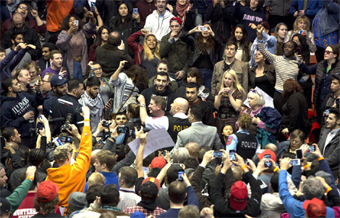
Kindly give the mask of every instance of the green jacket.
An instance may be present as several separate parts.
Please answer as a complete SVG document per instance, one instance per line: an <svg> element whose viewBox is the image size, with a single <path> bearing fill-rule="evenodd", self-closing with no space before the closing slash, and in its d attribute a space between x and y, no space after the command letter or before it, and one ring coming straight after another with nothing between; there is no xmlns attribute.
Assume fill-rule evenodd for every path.
<svg viewBox="0 0 340 218"><path fill-rule="evenodd" d="M6 200L8 200L11 206L10 209L11 213L15 212L27 195L27 194L29 190L32 185L32 181L29 179L27 179L23 181L20 186L17 187L10 196L6 197Z"/></svg>

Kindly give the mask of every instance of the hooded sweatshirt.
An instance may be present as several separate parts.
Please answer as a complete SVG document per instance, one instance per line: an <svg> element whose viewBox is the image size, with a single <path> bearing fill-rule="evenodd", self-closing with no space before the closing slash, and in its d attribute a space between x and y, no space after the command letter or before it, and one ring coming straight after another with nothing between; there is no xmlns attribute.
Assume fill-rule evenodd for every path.
<svg viewBox="0 0 340 218"><path fill-rule="evenodd" d="M162 37L169 33L170 31L170 19L175 16L167 10L163 16L159 16L157 10L154 10L153 13L148 16L147 17L145 23L144 29L147 29L151 31L156 37L158 41L161 41Z"/></svg>
<svg viewBox="0 0 340 218"><path fill-rule="evenodd" d="M34 120L29 121L24 119L23 115L30 111L34 111L34 107L42 104L43 98L42 94L37 94L33 96L25 92L20 92L22 93L18 93L16 98L4 96L2 96L1 107L1 128L10 127L15 127L21 135L22 138L28 137L30 136L29 129L31 128L35 128Z"/></svg>
<svg viewBox="0 0 340 218"><path fill-rule="evenodd" d="M91 130L89 126L84 126L79 147L79 153L76 159L76 161L73 165L67 164L62 166L58 168L51 168L47 169L47 176L46 180L49 180L56 184L59 188L59 205L67 208L68 204L68 198L71 193L77 191L82 193L86 182L86 174L89 168L90 163L90 159L92 148L92 137Z"/></svg>
<svg viewBox="0 0 340 218"><path fill-rule="evenodd" d="M176 97L175 93L173 93L173 92L169 86L166 86L166 88L164 92L163 93L159 93L156 89L156 85L153 86L153 87L143 90L143 92L141 94L144 96L145 100L146 106L148 106L150 102L152 97L155 96L159 96L163 97L166 101L166 106L167 104L165 111L170 111L170 106L175 99Z"/></svg>

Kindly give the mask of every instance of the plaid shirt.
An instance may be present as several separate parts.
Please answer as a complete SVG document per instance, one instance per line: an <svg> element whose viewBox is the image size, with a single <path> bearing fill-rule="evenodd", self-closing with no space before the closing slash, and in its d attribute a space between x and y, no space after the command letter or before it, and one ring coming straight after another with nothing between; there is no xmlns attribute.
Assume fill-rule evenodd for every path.
<svg viewBox="0 0 340 218"><path fill-rule="evenodd" d="M135 205L137 206L127 207L126 207L124 211L125 213L129 213L131 214L138 211L144 214L145 216L146 217L150 215L157 216L161 214L162 213L166 212L167 211L157 206L153 211L152 211L145 209L141 206Z"/></svg>

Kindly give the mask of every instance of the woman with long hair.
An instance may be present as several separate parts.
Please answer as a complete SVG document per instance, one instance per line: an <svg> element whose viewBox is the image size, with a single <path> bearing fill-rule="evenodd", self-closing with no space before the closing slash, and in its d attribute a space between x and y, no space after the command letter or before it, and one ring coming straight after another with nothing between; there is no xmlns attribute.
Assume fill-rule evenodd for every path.
<svg viewBox="0 0 340 218"><path fill-rule="evenodd" d="M127 39L127 43L130 48L134 53L134 64L140 64L146 68L147 70L147 75L149 79L156 75L157 73L157 66L161 58L159 52L159 44L155 35L150 32L149 30L143 29L139 31L134 33ZM144 36L144 41L143 46L141 43L137 42L141 36Z"/></svg>
<svg viewBox="0 0 340 218"><path fill-rule="evenodd" d="M122 70L124 66L127 61L121 61L119 67L111 77L110 80L110 85L114 87L114 93L113 109L113 113L121 112L125 111L126 107L131 103L137 103L136 99L141 92L146 88L147 88L148 82L146 69L138 65L134 65L123 73Z"/></svg>
<svg viewBox="0 0 340 218"><path fill-rule="evenodd" d="M310 29L310 22L308 17L304 15L301 16L297 17L295 21L293 26L293 30L288 31L288 32L284 41L285 42L286 42L293 39L291 38L297 33L298 33L306 37L308 46L309 46L309 50L312 52L314 52L317 50L316 47L314 40L314 34Z"/></svg>
<svg viewBox="0 0 340 218"><path fill-rule="evenodd" d="M283 46L284 48L284 41L287 35L288 31L288 26L284 23L278 23L275 28L274 35L276 37L277 41L275 55L280 55L280 56L284 55Z"/></svg>
<svg viewBox="0 0 340 218"><path fill-rule="evenodd" d="M258 87L268 94L269 96L273 97L274 95L275 90L274 88L276 80L275 76L275 69L273 65L271 65L260 51L257 51L255 54L254 60L256 64L255 66L249 69L248 74L249 84L249 88L253 88Z"/></svg>
<svg viewBox="0 0 340 218"><path fill-rule="evenodd" d="M197 34L195 42L193 55L189 61L189 66L196 67L201 73L203 78L204 86L210 89L211 87L211 83L213 71L214 66L218 59L218 53L222 48L222 43L212 30L210 23L204 23L203 26L204 30L201 30L202 26L197 26L188 32L188 34L198 33Z"/></svg>
<svg viewBox="0 0 340 218"><path fill-rule="evenodd" d="M284 82L282 95L287 101L282 108L283 115L282 120L282 129L281 134L287 135L297 129L302 130L308 137L311 126L308 120L308 107L306 99L304 95L303 96L303 91L300 85L293 79L289 79Z"/></svg>
<svg viewBox="0 0 340 218"><path fill-rule="evenodd" d="M109 34L109 32L108 27L104 26L101 26L98 30L96 36L96 37L93 44L90 48L89 53L89 61L95 61L95 52L96 48L102 46L107 43L108 38Z"/></svg>
<svg viewBox="0 0 340 218"><path fill-rule="evenodd" d="M133 13L132 15L132 9L130 4L124 1L123 1L118 4L116 16L114 16L110 19L109 26L109 32L116 31L120 33L121 38L125 44L127 44L127 40L129 36L133 33L138 31L142 28L139 13ZM125 51L128 52L132 58L134 54L132 50L130 50L128 46L125 46Z"/></svg>
<svg viewBox="0 0 340 218"><path fill-rule="evenodd" d="M251 48L252 43L250 42L248 37L248 33L244 26L245 25L239 24L237 26L236 24L234 31L232 35L229 39L237 43L238 47L237 54L236 52L235 58L241 61L245 62L249 62L250 58L250 54Z"/></svg>
<svg viewBox="0 0 340 218"><path fill-rule="evenodd" d="M246 94L238 80L235 70L227 70L223 75L221 85L217 92L219 94L215 96L214 107L218 111L217 126L218 132L222 138L221 134L222 130L225 125L231 125L235 131L235 124L237 120L239 113L241 109L242 101Z"/></svg>
<svg viewBox="0 0 340 218"><path fill-rule="evenodd" d="M69 74L71 78L75 78L83 80L83 75L85 75L88 62L88 51L87 38L89 38L96 33L96 21L92 12L89 12L88 15L90 19L88 23L84 25L81 20L77 16L72 14L68 16L64 19L62 24L60 28L61 30L57 40L56 45L63 53L64 60L66 59Z"/></svg>

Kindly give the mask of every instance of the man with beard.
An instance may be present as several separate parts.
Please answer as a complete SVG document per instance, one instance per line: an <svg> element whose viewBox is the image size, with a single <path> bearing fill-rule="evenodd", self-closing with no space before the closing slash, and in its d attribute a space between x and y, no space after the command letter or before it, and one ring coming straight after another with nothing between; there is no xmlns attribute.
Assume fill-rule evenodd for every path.
<svg viewBox="0 0 340 218"><path fill-rule="evenodd" d="M177 134L181 131L187 128L191 125L188 120L188 116L186 115L187 109L188 111L189 104L187 100L183 98L176 98L171 105L170 114L173 116L164 116L165 112L162 110L162 102L165 106L165 102L163 98L160 98L161 102L159 104L154 96L152 99L148 107L150 112L154 117L149 117L146 108L142 106L145 105L145 99L141 94L138 99L141 106L140 111L140 116L142 123L146 128L151 129L156 129L163 128L167 130L174 142L176 142Z"/></svg>
<svg viewBox="0 0 340 218"><path fill-rule="evenodd" d="M21 33L23 37L23 41L27 43L35 46L35 48L28 51L28 52L31 56L32 60L37 60L40 58L41 54L41 47L39 38L38 34L36 30L31 28L26 25L23 17L21 13L14 13L12 20L13 20L13 27L6 31L3 37L2 46L5 48L10 48L12 45L11 39L11 35L14 33Z"/></svg>
<svg viewBox="0 0 340 218"><path fill-rule="evenodd" d="M202 122L206 125L214 126L214 122L213 111L212 107L206 102L202 100L198 97L198 85L195 83L188 83L186 89L186 97L189 103L190 108L191 107L194 105L196 105L200 107L204 113L203 114Z"/></svg>
<svg viewBox="0 0 340 218"><path fill-rule="evenodd" d="M44 77L46 73L52 73L55 75L59 75L63 77L64 78L66 78L67 74L67 73L63 66L62 68L63 63L63 59L61 51L57 50L53 50L50 54L49 58L51 65L51 66L47 68L43 71L41 76L42 78Z"/></svg>
<svg viewBox="0 0 340 218"><path fill-rule="evenodd" d="M66 95L67 83L68 82L61 77L63 76L58 75L54 75L56 76L53 76L50 82L52 88L53 89L48 92L47 93L44 99L43 108L43 113L47 118L50 113L51 113L52 109L52 105L54 101L57 101L57 99L62 97L62 96ZM45 75L44 79L46 77Z"/></svg>
<svg viewBox="0 0 340 218"><path fill-rule="evenodd" d="M63 118L67 119L69 113L71 115L71 119L70 124L75 124L81 133L84 125L84 118L80 114L79 110L81 106L78 101L84 93L84 87L83 82L78 79L72 79L68 81L67 95L63 96L52 103L52 114L49 115L54 119L59 118ZM52 136L60 135L60 128L66 121L58 121L53 123L53 132ZM77 111L78 108L78 113Z"/></svg>
<svg viewBox="0 0 340 218"><path fill-rule="evenodd" d="M33 96L25 92L22 92L20 83L15 77L10 77L5 79L2 83L2 87L5 92L1 102L1 128L10 127L15 127L18 131L21 136L22 142L25 146L32 148L35 147L35 143L36 143L34 135L29 131L31 128L35 128L34 117L34 110L37 106L41 105L43 100L41 92L37 92L35 96Z"/></svg>
<svg viewBox="0 0 340 218"><path fill-rule="evenodd" d="M175 93L173 92L169 86L169 76L167 73L163 72L158 72L156 77L154 81L156 83L153 87L143 90L141 94L142 95L144 96L146 105L149 105L150 101L153 96L160 96L164 98L166 102L165 112L166 110L166 112L170 110L170 106L173 102L176 97Z"/></svg>
<svg viewBox="0 0 340 218"><path fill-rule="evenodd" d="M20 44L18 43L25 43L24 40L23 34L19 32L14 32L16 33L11 34L11 38L12 46L9 48L8 48L5 50L6 56ZM24 68L24 65L29 62L31 61L31 55L27 52L25 52L25 53L21 60L14 69L14 70ZM29 47L25 47L28 49L29 49Z"/></svg>
<svg viewBox="0 0 340 218"><path fill-rule="evenodd" d="M96 77L91 77L87 80L86 85L86 90L79 100L79 102L82 106L86 106L90 108L90 123L92 134L96 131L98 125L103 117L104 107L104 103L101 96L99 92L100 82L98 78Z"/></svg>
<svg viewBox="0 0 340 218"><path fill-rule="evenodd" d="M320 136L320 139L317 146L319 147L321 153L330 166L331 169L335 179L338 173L340 160L340 112L338 108L333 107L329 109L329 113L326 119L325 125L322 129Z"/></svg>
<svg viewBox="0 0 340 218"><path fill-rule="evenodd" d="M40 68L43 71L48 68L50 67L50 60L49 62L50 57L50 53L54 50L55 50L55 45L51 43L45 43L42 47L42 56L37 62L37 64Z"/></svg>

